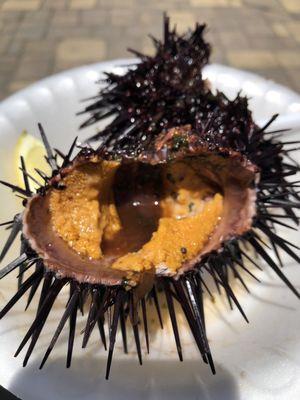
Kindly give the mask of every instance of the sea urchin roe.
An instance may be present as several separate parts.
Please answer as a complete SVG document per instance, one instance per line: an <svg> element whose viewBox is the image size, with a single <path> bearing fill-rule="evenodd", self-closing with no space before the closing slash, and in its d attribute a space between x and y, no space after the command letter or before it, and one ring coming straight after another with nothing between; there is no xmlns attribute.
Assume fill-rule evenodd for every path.
<svg viewBox="0 0 300 400"><path fill-rule="evenodd" d="M158 168L137 164L127 167L113 161L98 161L76 166L61 180L62 190L52 189L49 203L53 228L64 241L75 251L83 257L94 259L110 259L109 264L113 269L138 272L151 269L175 273L185 263L199 255L209 240L221 218L223 210L223 198L221 194L215 193L200 174L201 164L191 165L190 159L168 163Z"/></svg>
<svg viewBox="0 0 300 400"><path fill-rule="evenodd" d="M191 166L186 160L173 163L167 164L163 172L163 176L164 196L160 203L163 216L168 217L182 218L198 214L202 211L205 204L205 199L212 196L212 190L203 182L203 178Z"/></svg>
<svg viewBox="0 0 300 400"><path fill-rule="evenodd" d="M50 209L53 228L61 238L65 240L71 248L81 255L95 259L102 258L102 251L100 246L102 239L111 240L116 233L121 229L119 218L113 199L112 184L114 176L119 164L111 161L104 161L100 162L90 162L84 165L77 167L62 179L61 183L66 187L62 190L53 189L50 196Z"/></svg>
<svg viewBox="0 0 300 400"><path fill-rule="evenodd" d="M211 200L206 202L202 211L196 215L184 218L178 219L171 217L164 217L160 219L158 230L154 232L151 240L147 243L137 252L128 254L120 258L113 264L113 268L124 270L130 270L140 271L150 269L154 267L157 269L166 269L170 273L175 272L181 267L184 262L192 259L198 255L208 241L211 235L215 229L222 215L223 207L223 197L217 193Z"/></svg>

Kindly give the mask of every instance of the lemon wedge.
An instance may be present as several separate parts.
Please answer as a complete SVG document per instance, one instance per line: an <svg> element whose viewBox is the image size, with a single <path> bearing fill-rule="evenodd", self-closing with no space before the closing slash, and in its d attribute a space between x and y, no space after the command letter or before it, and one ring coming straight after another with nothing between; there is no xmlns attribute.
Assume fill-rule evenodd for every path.
<svg viewBox="0 0 300 400"><path fill-rule="evenodd" d="M42 142L42 141L29 134L27 131L23 131L18 140L16 145L15 152L15 166L18 184L20 187L24 188L24 183L23 174L20 169L21 165L21 156L23 156L27 172L29 174L37 181L42 184L44 184L44 181L41 177L36 171L36 168L42 171L49 176L51 170L45 158L46 154L46 151ZM38 185L32 179L28 178L31 189L37 189Z"/></svg>

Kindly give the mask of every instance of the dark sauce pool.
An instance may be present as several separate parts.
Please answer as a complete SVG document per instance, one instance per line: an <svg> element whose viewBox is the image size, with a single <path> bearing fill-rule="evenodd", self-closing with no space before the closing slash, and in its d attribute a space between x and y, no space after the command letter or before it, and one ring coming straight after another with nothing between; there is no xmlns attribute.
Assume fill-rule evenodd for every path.
<svg viewBox="0 0 300 400"><path fill-rule="evenodd" d="M122 227L113 240L102 242L101 247L105 256L121 256L129 252L133 252L138 250L151 239L153 232L157 230L160 217L161 217L160 198L162 191L161 167L157 166L152 166L141 163L124 164L117 170L113 186L114 199Z"/></svg>

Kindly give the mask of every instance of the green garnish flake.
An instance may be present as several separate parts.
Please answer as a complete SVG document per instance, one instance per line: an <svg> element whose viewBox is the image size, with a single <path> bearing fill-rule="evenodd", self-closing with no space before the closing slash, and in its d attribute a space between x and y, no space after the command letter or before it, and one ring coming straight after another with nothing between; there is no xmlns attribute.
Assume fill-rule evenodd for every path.
<svg viewBox="0 0 300 400"><path fill-rule="evenodd" d="M187 148L188 146L188 142L187 138L181 135L177 135L173 137L172 142L172 150L177 151L178 151L183 148Z"/></svg>
<svg viewBox="0 0 300 400"><path fill-rule="evenodd" d="M192 212L195 205L193 202L190 202L188 206L189 212Z"/></svg>
<svg viewBox="0 0 300 400"><path fill-rule="evenodd" d="M185 247L181 247L181 249L180 249L182 254L186 254L187 253L187 249Z"/></svg>

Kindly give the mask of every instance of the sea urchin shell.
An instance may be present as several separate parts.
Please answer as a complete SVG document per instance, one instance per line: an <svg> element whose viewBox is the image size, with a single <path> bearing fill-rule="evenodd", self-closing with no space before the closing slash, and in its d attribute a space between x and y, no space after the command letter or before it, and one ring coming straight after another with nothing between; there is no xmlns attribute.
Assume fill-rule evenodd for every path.
<svg viewBox="0 0 300 400"><path fill-rule="evenodd" d="M44 262L45 266L61 277L74 278L78 282L111 285L120 285L125 281L136 286L143 271L151 271L158 276L174 276L191 269L212 251L218 251L224 242L243 234L250 229L255 212L256 195L254 185L258 172L255 166L239 153L223 148L216 149L202 142L198 135L187 126L168 130L157 138L152 151L143 152L136 158L125 158L104 160L93 150L82 150L74 160L59 171L48 183L48 188L32 197L27 203L23 216L23 234L30 246Z"/></svg>

